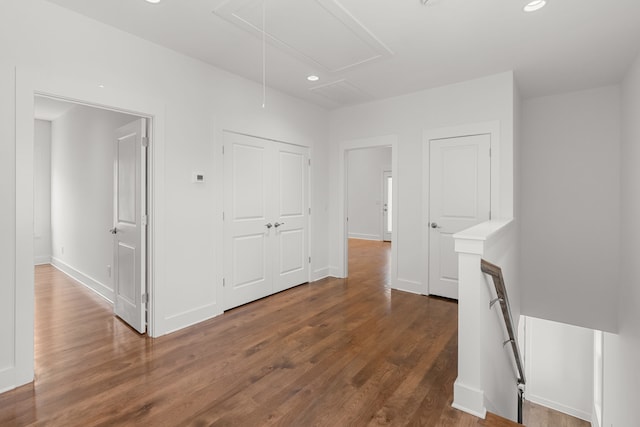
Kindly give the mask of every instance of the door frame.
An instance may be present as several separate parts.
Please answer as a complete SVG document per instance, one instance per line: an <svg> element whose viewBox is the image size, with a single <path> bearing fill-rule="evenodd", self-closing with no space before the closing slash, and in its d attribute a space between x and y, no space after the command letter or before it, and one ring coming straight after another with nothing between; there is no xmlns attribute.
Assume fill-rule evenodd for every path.
<svg viewBox="0 0 640 427"><path fill-rule="evenodd" d="M385 216L389 216L385 214L385 202L388 198L388 195L386 181L387 174L391 177L392 183L391 187L392 191L392 195L391 199L392 201L391 205L393 210L393 171L387 167L383 167L382 172L382 195L381 199L383 208L381 212L381 237L382 241L387 241L391 242L393 237L393 223L392 226L390 240L385 240L386 231L387 227L386 226ZM390 213L393 215L393 211ZM392 223L393 221L393 216L392 217Z"/></svg>
<svg viewBox="0 0 640 427"><path fill-rule="evenodd" d="M155 338L167 332L162 324L161 293L164 277L162 269L164 258L163 246L164 202L164 140L165 108L163 102L131 91L104 88L100 83L62 76L45 75L27 67L23 68L17 67L15 71L15 207L16 211L15 260L15 375L12 383L16 386L32 382L34 378L34 322L35 308L33 255L34 251L33 235L34 129L34 96L43 96L83 105L125 113L148 119L149 139L147 182L148 213L149 217L147 236L147 289L149 293L148 314L148 335Z"/></svg>
<svg viewBox="0 0 640 427"><path fill-rule="evenodd" d="M487 134L490 135L490 195L491 219L500 218L499 208L500 204L500 130L500 121L489 121L487 122L473 123L456 126L430 129L424 131L422 141L423 164L422 171L422 210L423 214L422 225L423 241L422 250L422 258L426 260L423 271L423 291L424 295L430 295L429 282L429 263L430 231L429 227L430 197L429 191L430 179L430 141L435 140Z"/></svg>
<svg viewBox="0 0 640 427"><path fill-rule="evenodd" d="M224 181L226 159L224 156L228 149L225 143L225 133L240 135L304 148L308 150L307 181L307 250L308 257L312 258L308 266L307 283L311 283L314 279L313 267L315 262L312 255L312 241L313 237L312 228L313 198L312 189L312 162L313 150L311 146L303 144L298 144L245 132L237 131L224 127L220 128L220 143L222 147L221 151L223 155L220 159L221 183L222 194L221 197L221 226L220 230L222 238L220 242L220 255L224 254L225 249L225 235L227 223L224 219L226 194L230 190ZM224 283L227 276L224 269L225 265L224 260L221 255L219 262L220 262L220 283ZM221 305L224 311L228 310L225 290L221 287Z"/></svg>
<svg viewBox="0 0 640 427"><path fill-rule="evenodd" d="M398 253L397 248L398 212L398 190L399 186L398 171L398 137L394 135L381 136L343 141L340 145L339 160L338 193L338 210L340 220L338 230L338 266L332 268L331 275L340 278L348 277L348 220L347 216L348 196L348 184L347 180L348 172L348 151L359 149L388 147L392 147L392 162L391 169L394 176L392 184L392 196L395 200L392 204L392 230L391 253L391 287L398 290Z"/></svg>

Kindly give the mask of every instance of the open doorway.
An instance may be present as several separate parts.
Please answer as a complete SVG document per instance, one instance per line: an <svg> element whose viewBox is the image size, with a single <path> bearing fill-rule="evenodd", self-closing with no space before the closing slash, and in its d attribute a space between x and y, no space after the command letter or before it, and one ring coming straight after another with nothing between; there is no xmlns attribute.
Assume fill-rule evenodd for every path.
<svg viewBox="0 0 640 427"><path fill-rule="evenodd" d="M346 179L347 249L348 270L356 271L355 266L364 261L384 273L386 287L390 286L391 248L391 243L393 239L392 210L393 205L392 174L392 146L380 146L355 149L346 151Z"/></svg>
<svg viewBox="0 0 640 427"><path fill-rule="evenodd" d="M81 292L89 290L99 295L111 304L114 313L139 333L146 333L147 305L147 194L147 160L146 151L150 120L144 117L44 96L34 96L34 236L35 264L51 266L83 285L87 289L76 288ZM52 275L37 274L44 267L36 267L36 287L51 285L37 282Z"/></svg>

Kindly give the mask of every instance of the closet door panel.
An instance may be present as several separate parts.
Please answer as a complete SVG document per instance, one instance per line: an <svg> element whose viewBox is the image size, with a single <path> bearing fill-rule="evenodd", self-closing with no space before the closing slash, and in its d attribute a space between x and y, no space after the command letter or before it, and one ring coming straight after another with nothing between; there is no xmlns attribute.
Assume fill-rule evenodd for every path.
<svg viewBox="0 0 640 427"><path fill-rule="evenodd" d="M224 168L224 248L225 309L229 309L309 281L309 197L308 193L309 179L308 148L233 133L225 131Z"/></svg>
<svg viewBox="0 0 640 427"><path fill-rule="evenodd" d="M265 140L232 133L225 133L224 186L225 184L224 238L225 310L263 297L273 293L272 257L271 242L273 232L270 223L272 215L272 186L273 154L272 142Z"/></svg>
<svg viewBox="0 0 640 427"><path fill-rule="evenodd" d="M276 153L276 167L274 171L274 195L277 215L275 233L275 241L274 290L279 291L307 282L309 277L308 240L308 177L309 173L308 160L308 148L274 142Z"/></svg>

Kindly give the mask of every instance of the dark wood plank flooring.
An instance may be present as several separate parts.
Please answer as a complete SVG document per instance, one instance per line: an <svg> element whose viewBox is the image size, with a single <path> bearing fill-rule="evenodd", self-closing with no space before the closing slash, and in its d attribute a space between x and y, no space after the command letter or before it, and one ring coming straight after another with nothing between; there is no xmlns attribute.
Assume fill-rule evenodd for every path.
<svg viewBox="0 0 640 427"><path fill-rule="evenodd" d="M441 426L514 425L496 417L481 420L451 408L452 386L456 376L457 344L457 303L445 300L409 294L388 289L389 243L351 241L350 279L323 279L235 309L219 317L157 339L140 336L112 315L110 304L48 265L36 268L36 379L33 383L0 395L0 426L90 426L137 425L152 426L261 426L265 425L306 426L410 425Z"/></svg>

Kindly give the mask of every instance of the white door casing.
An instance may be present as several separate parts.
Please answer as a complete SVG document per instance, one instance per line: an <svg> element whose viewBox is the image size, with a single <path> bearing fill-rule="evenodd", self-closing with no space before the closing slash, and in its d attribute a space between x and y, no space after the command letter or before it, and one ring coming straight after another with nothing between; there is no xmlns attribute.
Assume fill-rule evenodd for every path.
<svg viewBox="0 0 640 427"><path fill-rule="evenodd" d="M261 298L308 281L309 272L308 253L308 148L230 132L224 132L224 148L224 308L229 309Z"/></svg>
<svg viewBox="0 0 640 427"><path fill-rule="evenodd" d="M139 332L143 334L146 330L146 225L147 221L146 212L146 119L139 119L116 130L114 168L114 225L111 231L113 235L114 307L115 314Z"/></svg>
<svg viewBox="0 0 640 427"><path fill-rule="evenodd" d="M431 140L429 144L429 273L429 294L458 299L458 260L455 252L453 234L490 219L491 203L491 161L490 156L491 134L483 134Z"/></svg>
<svg viewBox="0 0 640 427"><path fill-rule="evenodd" d="M348 277L348 182L348 155L351 150L379 147L392 147L392 158L391 171L399 171L398 140L397 135L385 135L373 137L344 141L340 143L338 163L338 186L336 190L338 194L338 210L340 219L336 233L339 244L336 249L335 255L331 254L330 258L335 257L335 267L330 268L331 276L342 278ZM420 284L415 284L398 277L398 246L392 241L391 246L391 275L390 284L391 288L418 293ZM393 183L393 196L397 202L392 205L392 212L393 230L398 230L399 207L398 198L399 179L397 173Z"/></svg>
<svg viewBox="0 0 640 427"><path fill-rule="evenodd" d="M41 73L31 67L18 66L10 70L0 67L0 81L5 82L8 75L15 84L15 127L9 129L15 137L15 176L15 218L16 226L15 241L16 253L14 262L9 261L15 273L14 284L7 287L14 292L15 317L13 330L17 332L14 344L15 364L0 373L0 389L8 389L32 382L34 377L34 310L33 221L33 187L34 165L33 158L34 106L35 96L43 96L121 112L150 118L154 146L149 150L148 207L155 230L164 230L164 219L162 214L164 210L164 150L166 106L163 102L135 91L118 95L100 90L93 89L75 76L67 74ZM157 301L162 301L157 290L162 288L166 276L162 274L164 255L164 233L149 231L148 236L148 271L147 284ZM149 304L148 334L155 337L185 325L167 325L164 321L163 304Z"/></svg>
<svg viewBox="0 0 640 427"><path fill-rule="evenodd" d="M392 239L392 202L393 198L392 171L383 171L383 204L382 227L382 235L383 241L391 241Z"/></svg>

